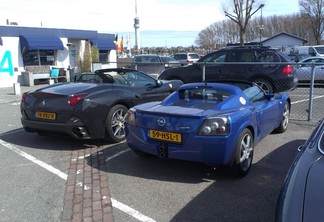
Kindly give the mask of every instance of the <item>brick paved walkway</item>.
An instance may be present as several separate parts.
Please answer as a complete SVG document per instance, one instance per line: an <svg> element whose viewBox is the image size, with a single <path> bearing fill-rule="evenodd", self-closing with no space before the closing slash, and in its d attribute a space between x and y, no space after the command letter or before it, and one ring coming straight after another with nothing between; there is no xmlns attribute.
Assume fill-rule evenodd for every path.
<svg viewBox="0 0 324 222"><path fill-rule="evenodd" d="M109 193L107 172L105 170L105 160L102 146L89 146L82 149L72 151L70 163L68 171L68 175L64 200L64 206L61 218L62 222L113 222L111 197ZM0 88L0 103L7 103L16 101L20 101L22 93L28 91L38 89L47 85L36 85L32 87L21 86L21 92L15 95L13 87Z"/></svg>
<svg viewBox="0 0 324 222"><path fill-rule="evenodd" d="M112 210L112 205L109 192L107 172L105 172L105 160L101 146L93 146L86 148L72 151L70 165L68 171L68 176L64 201L64 208L62 214L62 221L65 222L109 222L113 221Z"/></svg>

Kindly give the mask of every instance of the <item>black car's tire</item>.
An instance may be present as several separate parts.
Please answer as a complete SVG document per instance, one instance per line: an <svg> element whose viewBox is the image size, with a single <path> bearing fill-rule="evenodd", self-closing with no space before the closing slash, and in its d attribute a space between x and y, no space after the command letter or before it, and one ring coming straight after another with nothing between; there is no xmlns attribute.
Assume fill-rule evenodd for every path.
<svg viewBox="0 0 324 222"><path fill-rule="evenodd" d="M105 139L110 141L113 142L119 142L124 140L125 138L125 129L124 124L126 115L128 110L125 106L121 105L114 105L110 110L107 116L106 123L106 134Z"/></svg>
<svg viewBox="0 0 324 222"><path fill-rule="evenodd" d="M273 93L274 89L273 91L273 87L272 85L269 81L262 79L258 79L254 81L255 83L267 93Z"/></svg>
<svg viewBox="0 0 324 222"><path fill-rule="evenodd" d="M242 177L246 176L250 170L252 164L254 148L253 136L250 130L246 128L245 128L240 135L237 140L235 145L236 149L235 155L234 164L232 168L235 175L235 176Z"/></svg>
<svg viewBox="0 0 324 222"><path fill-rule="evenodd" d="M290 106L288 102L286 101L285 105L283 110L282 117L280 124L273 132L276 133L282 133L286 131L288 127L290 111Z"/></svg>

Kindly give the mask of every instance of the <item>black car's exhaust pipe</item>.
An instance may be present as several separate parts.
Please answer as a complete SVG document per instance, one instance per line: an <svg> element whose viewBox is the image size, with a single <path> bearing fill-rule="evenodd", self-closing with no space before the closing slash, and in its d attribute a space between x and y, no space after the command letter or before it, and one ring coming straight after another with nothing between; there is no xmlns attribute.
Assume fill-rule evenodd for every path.
<svg viewBox="0 0 324 222"><path fill-rule="evenodd" d="M82 138L88 138L89 136L89 135L85 127L77 127L73 129L73 133L79 138L81 139Z"/></svg>

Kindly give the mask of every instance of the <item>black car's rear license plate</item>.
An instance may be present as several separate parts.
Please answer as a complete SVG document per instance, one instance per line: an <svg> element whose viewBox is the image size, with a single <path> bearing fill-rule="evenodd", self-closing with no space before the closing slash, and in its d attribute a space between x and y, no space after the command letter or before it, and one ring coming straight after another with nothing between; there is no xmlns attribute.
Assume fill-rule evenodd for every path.
<svg viewBox="0 0 324 222"><path fill-rule="evenodd" d="M48 112L41 112L37 111L35 114L35 117L38 118L42 119L55 120L56 118L56 113Z"/></svg>
<svg viewBox="0 0 324 222"><path fill-rule="evenodd" d="M162 131L154 130L150 130L149 133L149 138L158 140L171 142L180 143L182 142L182 135L179 133L166 132Z"/></svg>

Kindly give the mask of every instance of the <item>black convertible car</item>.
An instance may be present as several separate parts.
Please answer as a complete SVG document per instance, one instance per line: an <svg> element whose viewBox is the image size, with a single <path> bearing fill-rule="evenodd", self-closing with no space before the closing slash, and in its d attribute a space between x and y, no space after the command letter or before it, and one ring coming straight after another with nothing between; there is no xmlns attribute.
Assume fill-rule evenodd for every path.
<svg viewBox="0 0 324 222"><path fill-rule="evenodd" d="M75 82L65 83L59 83L42 88L35 91L25 93L22 95L21 108L21 121L24 129L28 132L36 132L42 135L47 134L62 134L69 135L78 139L106 139L112 142L118 142L125 139L124 125L125 117L128 109L133 106L145 102L162 100L182 84L180 80L166 81L157 80L142 72L134 70L121 68L105 69L98 70L94 73L88 73L77 75L74 79Z"/></svg>

